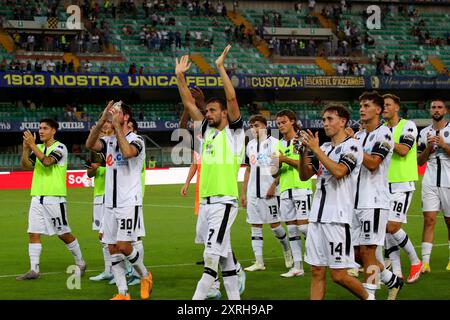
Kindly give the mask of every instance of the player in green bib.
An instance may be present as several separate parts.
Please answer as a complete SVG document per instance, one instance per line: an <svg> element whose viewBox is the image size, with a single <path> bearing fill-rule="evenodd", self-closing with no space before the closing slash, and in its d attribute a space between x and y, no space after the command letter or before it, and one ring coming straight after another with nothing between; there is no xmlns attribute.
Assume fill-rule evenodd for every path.
<svg viewBox="0 0 450 320"><path fill-rule="evenodd" d="M244 157L245 143L245 134L235 91L224 67L225 57L232 46L228 45L216 62L224 87L226 98L226 103L216 98L212 98L207 102L205 116L200 112L188 87L184 74L189 69L190 65L188 56L182 56L179 62L177 58L175 72L178 82L178 87L183 104L195 124L196 136L200 128L201 137L202 173L200 181L200 206L198 220L203 219L197 223L197 237L201 237L205 246L204 255L204 271L193 297L194 300L204 300L216 278L220 264L225 288L229 299L234 300L240 299L239 284L235 262L233 258L230 237L231 228L237 215L238 207L238 193L237 174Z"/></svg>
<svg viewBox="0 0 450 320"><path fill-rule="evenodd" d="M296 134L300 129L297 123L297 117L294 111L286 109L278 112L276 116L276 120L280 133L284 137L280 140L279 147L279 154L273 159L279 162L279 170L277 174L279 178L280 206L280 220L286 223L288 232L289 241L291 248L294 264L288 272L281 274L282 277L288 278L304 275L302 251L302 244L301 233L305 238L307 234L308 218L311 207L312 184L311 180L303 181L300 180L298 169L299 163L299 154L294 148Z"/></svg>
<svg viewBox="0 0 450 320"><path fill-rule="evenodd" d="M416 140L418 132L415 122L399 118L400 103L400 99L396 96L392 94L383 94L384 104L383 118L387 121L386 125L392 130L395 145L388 172L389 189L391 196L391 206L386 230L385 251L386 258L389 258L392 264L392 272L401 277L402 273L399 248L404 249L410 260L411 268L407 281L409 284L417 281L420 276L422 268L422 264L410 239L406 233L402 228L402 224L407 222L406 215L411 202L415 188L415 183L418 179L417 160L417 149Z"/></svg>
<svg viewBox="0 0 450 320"><path fill-rule="evenodd" d="M27 280L39 278L39 264L42 248L41 235L56 235L65 243L67 248L72 254L78 267L76 273L83 275L86 269L86 264L83 259L79 243L72 233L68 223L66 204L66 175L68 156L67 147L60 142L55 140L55 135L59 127L57 122L51 119L41 119L39 126L39 137L43 144L36 144L36 135L27 130L23 136L23 149L21 162L23 169L30 169L34 167L34 171L31 190L32 199L29 211L28 227L29 243L30 271L16 278L18 280Z"/></svg>

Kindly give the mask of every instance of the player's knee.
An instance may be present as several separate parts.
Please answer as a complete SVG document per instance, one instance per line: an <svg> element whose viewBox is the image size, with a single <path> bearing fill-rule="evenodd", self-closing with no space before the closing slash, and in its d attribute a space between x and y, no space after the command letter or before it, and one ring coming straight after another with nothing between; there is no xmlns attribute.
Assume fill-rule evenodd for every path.
<svg viewBox="0 0 450 320"><path fill-rule="evenodd" d="M66 234L58 235L58 238L67 244L72 242L76 239L75 238L71 233L64 233Z"/></svg>
<svg viewBox="0 0 450 320"><path fill-rule="evenodd" d="M346 277L346 271L342 272L343 271L332 270L331 273L331 277L334 283L340 284L344 283L345 275Z"/></svg>
<svg viewBox="0 0 450 320"><path fill-rule="evenodd" d="M217 274L220 256L218 255L206 253L204 255L204 267L214 271Z"/></svg>
<svg viewBox="0 0 450 320"><path fill-rule="evenodd" d="M375 252L376 246L361 246L359 250L359 254L360 258L364 261L373 257L375 257Z"/></svg>
<svg viewBox="0 0 450 320"><path fill-rule="evenodd" d="M316 280L321 280L325 279L326 275L326 274L322 268L314 267L311 268L312 277Z"/></svg>
<svg viewBox="0 0 450 320"><path fill-rule="evenodd" d="M276 228L281 225L278 221L277 223L271 223L270 226L272 229Z"/></svg>
<svg viewBox="0 0 450 320"><path fill-rule="evenodd" d="M130 243L124 242L118 242L116 246L117 250L127 255L129 254L129 251L132 251L132 248Z"/></svg>
<svg viewBox="0 0 450 320"><path fill-rule="evenodd" d="M40 242L40 234L33 233L29 233L29 237L30 243L35 243Z"/></svg>
<svg viewBox="0 0 450 320"><path fill-rule="evenodd" d="M424 218L424 222L426 227L433 227L435 225L436 221L436 217L427 215Z"/></svg>
<svg viewBox="0 0 450 320"><path fill-rule="evenodd" d="M401 226L395 223L390 223L390 221L387 225L386 229L387 233L392 234L396 233L399 229L400 231Z"/></svg>

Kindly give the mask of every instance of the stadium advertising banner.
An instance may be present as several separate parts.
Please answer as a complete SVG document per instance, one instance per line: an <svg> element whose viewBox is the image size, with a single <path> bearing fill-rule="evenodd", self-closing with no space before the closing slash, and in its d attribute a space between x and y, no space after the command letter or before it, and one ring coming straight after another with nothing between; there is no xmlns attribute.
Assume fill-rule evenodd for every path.
<svg viewBox="0 0 450 320"><path fill-rule="evenodd" d="M397 76L393 77L377 76L326 76L294 75L243 75L235 74L230 77L234 86L239 89L303 89L326 88L350 88L373 89L450 89L450 77L446 76L433 77L417 76ZM0 72L0 87L5 88L81 88L104 89L116 89L120 88L127 89L137 88L142 89L177 89L177 83L175 74L155 74L139 75L117 74L66 74L44 73L24 73ZM185 76L189 86L196 86L202 88L216 89L224 87L220 75L207 75L194 74Z"/></svg>
<svg viewBox="0 0 450 320"><path fill-rule="evenodd" d="M178 121L172 120L157 120L153 121L138 121L139 131L141 132L156 131L172 131L178 129ZM0 132L22 132L26 130L35 131L39 130L39 122L19 121L0 121ZM63 121L65 122L59 122L59 131L64 132L88 132L92 126L96 124L96 122L85 121L69 122ZM322 120L318 119L300 119L303 127L307 128L318 129L323 128ZM277 128L275 121L268 121L268 127L272 130ZM351 120L350 126L358 128L359 124L357 121Z"/></svg>
<svg viewBox="0 0 450 320"><path fill-rule="evenodd" d="M184 183L190 167L174 167L172 168L162 168L146 169L145 184L148 185L167 185L180 184ZM0 172L0 190L23 189L27 189L31 188L32 179L33 175L33 171L13 171L11 172ZM68 170L66 174L66 186L70 188L90 187L94 187L94 179L88 177L86 170ZM242 166L238 173L238 181L243 182L246 166ZM194 176L192 183L196 183L196 176Z"/></svg>

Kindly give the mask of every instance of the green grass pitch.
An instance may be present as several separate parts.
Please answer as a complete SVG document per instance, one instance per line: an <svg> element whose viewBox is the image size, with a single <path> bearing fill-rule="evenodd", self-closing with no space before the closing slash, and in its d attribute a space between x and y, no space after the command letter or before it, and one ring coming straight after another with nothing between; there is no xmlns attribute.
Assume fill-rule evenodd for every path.
<svg viewBox="0 0 450 320"><path fill-rule="evenodd" d="M103 267L101 248L97 239L97 233L91 230L92 210L92 189L69 189L68 198L68 214L70 225L74 234L79 240L85 260L88 264L88 271L81 281L81 289L68 290L66 283L69 276L66 272L66 268L73 263L72 256L57 237L43 237L43 251L41 257L41 279L21 282L15 280L15 276L29 270L29 264L26 228L30 201L29 190L14 190L0 191L0 209L1 231L0 260L0 299L76 299L103 300L111 298L116 291L116 287L108 284L89 281L88 277L99 273ZM147 186L144 204L144 210L147 235L144 239L145 255L146 264L153 273L154 285L152 299L191 299L197 283L202 273L202 267L194 263L202 259L202 246L194 244L196 218L193 212L193 194L195 187L191 185L189 196L184 198L179 195L181 186L176 185L168 186ZM262 272L247 273L246 290L241 299L259 299L304 300L309 299L310 277L309 266L305 265L306 273L304 277L286 279L279 277L285 270L281 249L268 227L264 227L264 254L267 270ZM417 283L405 286L399 295L398 299L450 299L450 272L445 271L449 253L446 228L441 214L436 225L434 246L431 261L432 272L421 277ZM250 236L250 228L245 221L245 210L240 209L232 230L232 242L235 253L244 267L250 265L253 259ZM417 249L419 255L423 219L420 204L420 184L418 184L405 228ZM326 299L355 299L351 294L328 279ZM403 271L406 276L409 271L409 264L406 256L402 252ZM377 299L386 299L388 290L383 286L377 293ZM139 299L139 285L130 288L132 298ZM223 298L227 296L222 286Z"/></svg>

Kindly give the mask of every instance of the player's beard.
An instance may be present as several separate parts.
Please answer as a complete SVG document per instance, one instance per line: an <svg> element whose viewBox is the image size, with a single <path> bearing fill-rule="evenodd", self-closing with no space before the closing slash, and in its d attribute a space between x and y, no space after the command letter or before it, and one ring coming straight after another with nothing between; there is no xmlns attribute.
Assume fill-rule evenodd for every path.
<svg viewBox="0 0 450 320"><path fill-rule="evenodd" d="M210 120L208 118L208 123L210 127L215 128L216 128L220 125L221 121L221 119L220 118L216 119L218 118L214 118Z"/></svg>
<svg viewBox="0 0 450 320"><path fill-rule="evenodd" d="M432 116L433 120L437 122L441 121L444 117L444 115L436 115L438 114Z"/></svg>

